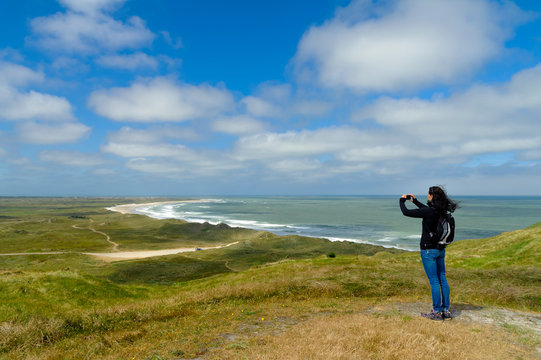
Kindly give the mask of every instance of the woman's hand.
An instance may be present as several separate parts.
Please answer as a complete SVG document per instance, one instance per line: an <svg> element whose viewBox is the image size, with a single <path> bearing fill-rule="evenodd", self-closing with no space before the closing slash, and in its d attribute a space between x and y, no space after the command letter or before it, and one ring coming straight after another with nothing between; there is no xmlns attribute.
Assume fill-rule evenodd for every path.
<svg viewBox="0 0 541 360"><path fill-rule="evenodd" d="M417 199L416 198L415 195L411 194L403 194L401 197L413 202L413 200Z"/></svg>

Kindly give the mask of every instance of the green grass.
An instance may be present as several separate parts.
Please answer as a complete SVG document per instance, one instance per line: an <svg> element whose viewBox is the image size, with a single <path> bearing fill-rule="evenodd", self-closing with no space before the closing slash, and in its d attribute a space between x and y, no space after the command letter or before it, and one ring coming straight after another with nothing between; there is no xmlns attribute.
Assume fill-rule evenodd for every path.
<svg viewBox="0 0 541 360"><path fill-rule="evenodd" d="M108 277L112 282L119 283L169 284L185 281L208 277L213 275L230 272L230 270L223 261L209 261L194 259L182 256L163 256L158 259L129 261L121 262L113 264L113 271Z"/></svg>
<svg viewBox="0 0 541 360"><path fill-rule="evenodd" d="M429 302L429 289L418 254L367 245L291 236L284 237L264 232L204 224L190 224L176 220L158 220L136 215L120 215L103 209L114 204L134 202L133 199L7 199L1 198L0 243L2 252L49 251L63 250L71 253L51 255L0 256L0 359L23 358L64 359L150 358L154 355L169 359L194 357L216 349L241 353L256 345L244 340L224 342L224 334L246 334L272 332L276 326L328 313L352 314L374 304L390 302ZM541 240L541 222L526 229L502 234L490 239L458 241L449 246L447 253L447 272L454 303L483 307L495 306L541 313ZM226 248L144 259L107 263L78 252L85 251L110 251L111 246L102 235L89 231L89 226L106 233L120 245L120 249L160 249L174 247L239 243ZM527 346L538 346L538 341L526 335Z"/></svg>
<svg viewBox="0 0 541 360"><path fill-rule="evenodd" d="M256 236L258 232L251 230L239 228L231 228L226 225L215 226L208 224L188 223L181 220L170 219L158 221L142 215L131 215L112 214L105 216L91 216L95 224L103 224L95 228L108 234L114 242L119 243L121 250L160 249L167 249L181 246L202 245L209 246L228 243Z"/></svg>
<svg viewBox="0 0 541 360"><path fill-rule="evenodd" d="M451 246L453 256L451 263L458 266L473 268L497 268L509 266L527 266L538 267L541 262L541 223L537 223L525 229L516 231L508 232L490 238L457 242Z"/></svg>
<svg viewBox="0 0 541 360"><path fill-rule="evenodd" d="M208 236L209 231L197 230L198 224L188 224L179 220L167 220L159 221L140 215L123 215L106 210L105 208L124 203L145 202L143 199L126 199L32 198L0 198L0 212L3 216L0 220L0 245L3 253L29 252L68 251L81 252L85 251L92 252L107 251L111 249L111 244L105 241L105 237L90 230L90 228L105 232L119 245L119 250L154 249L164 249L173 247L179 244L190 244L190 241L200 241L204 243L215 243L217 239ZM184 228L184 233L178 230ZM243 229L237 232L247 231Z"/></svg>

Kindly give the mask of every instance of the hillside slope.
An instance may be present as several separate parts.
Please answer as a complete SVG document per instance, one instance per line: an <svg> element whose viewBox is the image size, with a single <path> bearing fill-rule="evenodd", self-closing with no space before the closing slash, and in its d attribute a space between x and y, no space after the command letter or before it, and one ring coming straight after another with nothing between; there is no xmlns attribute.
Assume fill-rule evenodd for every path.
<svg viewBox="0 0 541 360"><path fill-rule="evenodd" d="M316 359L486 359L489 353L491 359L534 359L539 358L541 313L540 223L526 229L502 234L490 239L460 241L451 245L447 252L448 275L452 292L452 306L458 318L441 323L420 318L419 313L430 309L429 289L418 254L297 237L282 237L260 232L229 233L241 242L228 248L140 260L106 263L85 255L70 253L46 256L0 257L0 359ZM134 226L139 233L145 230L129 215L127 220L105 213L87 214L85 219L69 218L77 210L69 210L72 214L56 219L68 225L92 220L103 229L115 222L117 227ZM181 224L167 221L163 223L149 222L150 239L163 240L172 234L171 225L158 237L151 233L165 224ZM195 229L195 240L215 228ZM213 242L224 240L217 228ZM40 232L36 224L32 231Z"/></svg>

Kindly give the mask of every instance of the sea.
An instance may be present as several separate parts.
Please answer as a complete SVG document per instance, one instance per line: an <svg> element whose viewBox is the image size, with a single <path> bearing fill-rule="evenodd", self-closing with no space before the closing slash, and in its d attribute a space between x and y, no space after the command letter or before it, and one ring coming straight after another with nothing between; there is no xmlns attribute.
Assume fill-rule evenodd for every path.
<svg viewBox="0 0 541 360"><path fill-rule="evenodd" d="M267 231L280 235L297 235L321 238L326 238L332 241L346 241L371 244L411 251L418 250L421 231L421 219L404 217L400 211L398 196L273 196L271 197L214 197L195 202L186 202L175 204L163 204L138 208L134 212L158 219L175 218L190 222L218 224L223 223L233 227L240 227ZM512 197L508 196L488 197L454 197L460 206L454 213L456 224L455 240L476 239L490 237L509 231L525 228L541 221L541 197ZM411 202L405 202L409 208L416 208ZM428 201L419 197L420 202Z"/></svg>

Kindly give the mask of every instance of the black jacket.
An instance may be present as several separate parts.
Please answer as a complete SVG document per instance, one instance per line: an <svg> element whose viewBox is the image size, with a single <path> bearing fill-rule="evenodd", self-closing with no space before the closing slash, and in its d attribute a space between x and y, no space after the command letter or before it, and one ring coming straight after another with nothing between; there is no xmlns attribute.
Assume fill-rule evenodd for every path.
<svg viewBox="0 0 541 360"><path fill-rule="evenodd" d="M416 199L413 200L413 203L419 208L415 209L408 209L405 204L406 200L405 198L399 198L400 208L402 212L405 216L417 218L422 218L422 233L420 241L420 246L421 250L429 249L433 249L437 248L436 243L431 243L431 237L430 233L434 233L436 232L439 215L429 202L428 206L423 204Z"/></svg>

